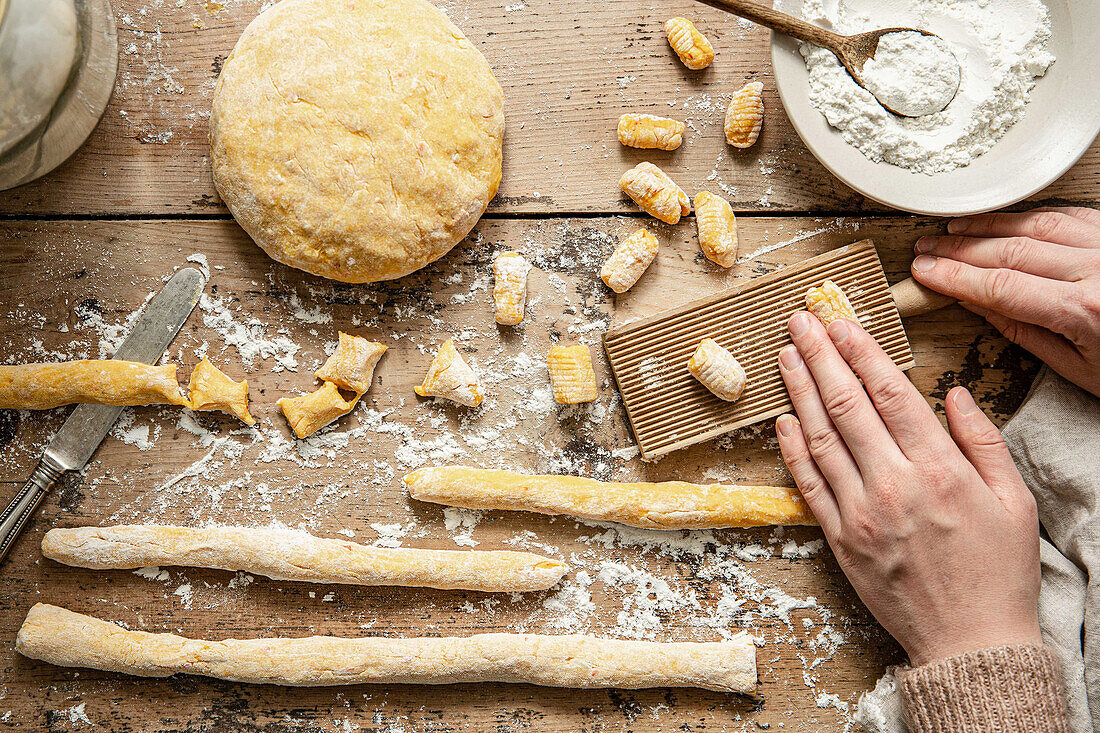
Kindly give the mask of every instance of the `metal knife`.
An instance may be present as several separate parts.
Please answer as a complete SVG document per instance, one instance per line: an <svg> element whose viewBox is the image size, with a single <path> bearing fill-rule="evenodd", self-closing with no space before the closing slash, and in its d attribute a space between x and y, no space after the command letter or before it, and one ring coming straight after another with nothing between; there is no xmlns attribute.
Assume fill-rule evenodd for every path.
<svg viewBox="0 0 1100 733"><path fill-rule="evenodd" d="M116 406L81 404L76 407L50 441L31 477L0 516L0 563L4 560L13 543L44 496L66 472L83 469L124 408ZM115 352L113 359L153 364L161 357L196 305L205 283L203 275L195 268L185 268L178 271L154 298L136 323L132 331Z"/></svg>

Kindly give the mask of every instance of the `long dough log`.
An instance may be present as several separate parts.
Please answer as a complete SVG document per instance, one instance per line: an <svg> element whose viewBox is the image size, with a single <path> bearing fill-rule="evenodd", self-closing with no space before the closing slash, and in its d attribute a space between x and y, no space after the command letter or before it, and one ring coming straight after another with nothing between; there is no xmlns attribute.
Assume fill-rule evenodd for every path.
<svg viewBox="0 0 1100 733"><path fill-rule="evenodd" d="M610 640L578 635L552 636L492 633L469 637L379 638L307 637L212 641L194 640L170 634L126 630L117 625L40 602L31 608L17 636L16 648L22 655L65 667L84 667L148 677L167 677L180 672L246 683L310 686L374 683L395 684L440 684L482 682L511 682L574 688L603 688L696 687L725 692L752 693L756 686L755 646L744 632L723 643L664 643Z"/></svg>
<svg viewBox="0 0 1100 733"><path fill-rule="evenodd" d="M465 508L519 510L616 522L636 527L668 530L779 525L813 525L817 522L797 490L771 486L701 485L678 481L655 483L615 483L570 476L548 475L526 475L508 471L452 466L422 468L407 475L403 478L412 497L419 500Z"/></svg>
<svg viewBox="0 0 1100 733"><path fill-rule="evenodd" d="M176 379L176 364L154 365L117 360L84 360L68 362L0 366L0 409L49 409L73 403L88 403L121 406L160 404L189 406Z"/></svg>
<svg viewBox="0 0 1100 733"><path fill-rule="evenodd" d="M325 539L289 529L232 527L191 528L151 525L51 529L42 540L42 553L48 558L72 566L97 569L126 569L164 565L176 565L248 572L280 580L379 586L402 586L504 592L531 591L550 588L561 579L569 567L560 561L527 552L499 551L441 550L371 547L344 540Z"/></svg>

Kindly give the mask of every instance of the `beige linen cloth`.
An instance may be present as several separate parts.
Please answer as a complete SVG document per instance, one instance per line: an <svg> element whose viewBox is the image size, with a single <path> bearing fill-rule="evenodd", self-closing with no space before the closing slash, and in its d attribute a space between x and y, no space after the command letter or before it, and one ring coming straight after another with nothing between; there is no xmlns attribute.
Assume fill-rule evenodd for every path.
<svg viewBox="0 0 1100 733"><path fill-rule="evenodd" d="M1059 662L1071 730L1082 733L1100 733L1100 400L1062 379L1047 367L1043 367L1022 406L1002 430L1018 468L1037 501L1039 517L1046 534L1041 541L1042 579L1038 613L1044 641ZM872 733L906 733L902 702L892 668L860 701L854 718Z"/></svg>

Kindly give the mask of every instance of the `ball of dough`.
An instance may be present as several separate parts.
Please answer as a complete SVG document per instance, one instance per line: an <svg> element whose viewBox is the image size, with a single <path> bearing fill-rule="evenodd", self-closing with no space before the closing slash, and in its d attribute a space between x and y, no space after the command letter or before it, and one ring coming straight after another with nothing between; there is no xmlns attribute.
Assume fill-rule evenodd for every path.
<svg viewBox="0 0 1100 733"><path fill-rule="evenodd" d="M441 257L466 236L484 212L500 183L504 121L502 91L483 56L439 10L422 0L282 0L250 22L225 64L216 87L211 120L213 174L216 188L243 229L276 261L344 282L370 282L402 277Z"/></svg>

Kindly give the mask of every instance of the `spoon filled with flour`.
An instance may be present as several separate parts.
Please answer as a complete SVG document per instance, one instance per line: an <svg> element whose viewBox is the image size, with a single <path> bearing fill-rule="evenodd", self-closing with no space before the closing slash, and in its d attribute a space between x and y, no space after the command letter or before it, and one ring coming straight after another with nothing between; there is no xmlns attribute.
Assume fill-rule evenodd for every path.
<svg viewBox="0 0 1100 733"><path fill-rule="evenodd" d="M897 115L907 117L918 117L942 112L954 98L961 84L961 68L948 43L934 34L917 31L901 31L881 35L875 54L864 63L861 75L862 86L870 92L884 108Z"/></svg>
<svg viewBox="0 0 1100 733"><path fill-rule="evenodd" d="M1055 60L1049 49L1052 32L1049 12L1041 0L801 0L802 19L850 36L889 24L902 24L932 32L882 34L876 53L863 64L861 86L832 52L815 43L801 43L800 50L808 72L810 102L843 138L872 161L889 163L921 174L933 175L965 167L992 148L1025 113L1031 90Z"/></svg>
<svg viewBox="0 0 1100 733"><path fill-rule="evenodd" d="M938 113L950 103L958 90L961 74L958 61L945 41L929 31L905 27L888 27L843 34L787 14L754 0L699 0L704 3L737 15L808 44L828 50L851 76L853 81L874 96L884 109L900 116L915 117Z"/></svg>

